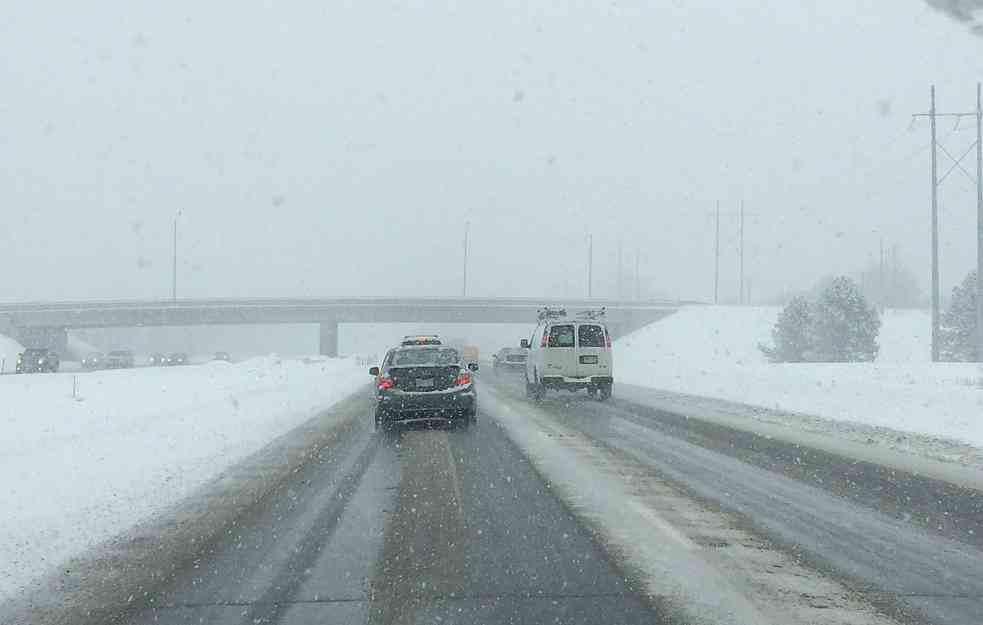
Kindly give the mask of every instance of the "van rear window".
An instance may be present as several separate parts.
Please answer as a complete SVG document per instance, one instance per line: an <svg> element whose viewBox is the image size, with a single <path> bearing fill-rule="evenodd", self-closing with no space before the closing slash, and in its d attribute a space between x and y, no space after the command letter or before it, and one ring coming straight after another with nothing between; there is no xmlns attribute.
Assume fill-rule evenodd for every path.
<svg viewBox="0 0 983 625"><path fill-rule="evenodd" d="M604 331L601 325L580 325L578 330L579 336L579 343L580 347L605 347L605 342Z"/></svg>
<svg viewBox="0 0 983 625"><path fill-rule="evenodd" d="M557 325L550 328L548 343L548 347L575 347L575 342L574 329L572 325Z"/></svg>

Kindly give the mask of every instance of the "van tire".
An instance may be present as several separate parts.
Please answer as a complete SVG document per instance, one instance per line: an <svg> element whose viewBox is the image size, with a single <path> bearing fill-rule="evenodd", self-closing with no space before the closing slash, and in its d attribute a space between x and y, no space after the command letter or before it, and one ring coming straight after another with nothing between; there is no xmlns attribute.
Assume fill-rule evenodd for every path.
<svg viewBox="0 0 983 625"><path fill-rule="evenodd" d="M609 384L604 384L599 387L599 401L605 401L611 398L612 392L612 384L608 383Z"/></svg>
<svg viewBox="0 0 983 625"><path fill-rule="evenodd" d="M526 392L527 398L537 402L542 400L545 395L545 387L541 384L537 382L530 383L527 378L526 385Z"/></svg>

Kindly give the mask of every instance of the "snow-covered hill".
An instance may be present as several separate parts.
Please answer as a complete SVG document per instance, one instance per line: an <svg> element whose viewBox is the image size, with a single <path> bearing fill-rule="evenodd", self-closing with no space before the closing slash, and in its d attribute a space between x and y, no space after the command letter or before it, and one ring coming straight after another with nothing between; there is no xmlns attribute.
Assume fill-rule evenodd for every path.
<svg viewBox="0 0 983 625"><path fill-rule="evenodd" d="M778 308L724 307L689 307L617 341L615 353L616 379L621 382L744 403L759 406L958 440L983 448L983 367L973 364L929 362L929 318L924 311L886 311L880 336L881 351L876 363L769 364L760 352L758 343L771 343L770 333Z"/></svg>

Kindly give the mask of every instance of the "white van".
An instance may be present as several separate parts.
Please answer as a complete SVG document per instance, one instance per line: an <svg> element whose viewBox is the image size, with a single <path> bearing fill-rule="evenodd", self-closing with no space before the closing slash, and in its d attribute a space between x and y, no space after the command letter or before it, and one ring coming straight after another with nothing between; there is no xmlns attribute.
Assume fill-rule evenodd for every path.
<svg viewBox="0 0 983 625"><path fill-rule="evenodd" d="M530 340L523 340L521 346L530 348L526 365L526 391L530 398L541 399L549 388L573 391L586 389L590 396L599 396L602 401L611 397L613 381L611 338L607 328L595 315L583 318L567 319L564 313L543 315Z"/></svg>

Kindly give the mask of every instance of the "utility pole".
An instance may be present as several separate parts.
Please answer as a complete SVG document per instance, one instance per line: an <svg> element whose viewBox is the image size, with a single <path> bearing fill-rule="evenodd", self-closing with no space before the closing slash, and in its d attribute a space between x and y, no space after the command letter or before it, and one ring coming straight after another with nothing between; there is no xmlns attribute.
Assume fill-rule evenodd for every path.
<svg viewBox="0 0 983 625"><path fill-rule="evenodd" d="M719 272L720 250L720 212L719 199L716 203L715 220L715 254L714 277L714 304L719 304Z"/></svg>
<svg viewBox="0 0 983 625"><path fill-rule="evenodd" d="M914 114L913 118L926 117L930 119L932 149L931 153L932 183L931 191L932 211L931 217L932 267L932 362L939 361L940 343L940 299L938 213L938 188L951 173L958 169L977 185L978 237L978 267L983 265L983 252L979 249L983 240L983 190L980 186L983 182L981 174L980 114L980 85L977 84L977 106L975 111L959 113L938 113L936 107L935 86L930 87L931 107L928 113ZM957 159L937 142L937 121L938 117L954 117L958 120L964 117L975 117L977 121L977 141ZM977 153L977 173L975 177L964 168L960 162L975 148ZM952 161L952 165L942 177L938 177L938 158L937 153L939 149ZM983 343L983 336L977 335L977 344ZM983 317L983 312L977 309L977 319ZM977 292L983 288L978 282Z"/></svg>
<svg viewBox="0 0 983 625"><path fill-rule="evenodd" d="M883 234L879 236L879 265L878 288L878 297L881 309L885 308L886 297L885 286L885 265L884 242Z"/></svg>
<svg viewBox="0 0 983 625"><path fill-rule="evenodd" d="M588 298L592 298L592 288L593 266L593 238L592 234L588 234Z"/></svg>
<svg viewBox="0 0 983 625"><path fill-rule="evenodd" d="M744 220L745 216L744 209L744 200L741 198L739 213L739 227L740 267L739 271L740 275L739 280L739 287L740 291L739 298L739 302L742 306L745 302L745 295L744 286L745 282L744 265Z"/></svg>
<svg viewBox="0 0 983 625"><path fill-rule="evenodd" d="M899 293L899 271L897 249L898 248L897 244L892 244L891 249L891 285L892 301L895 306L901 305L902 299Z"/></svg>
<svg viewBox="0 0 983 625"><path fill-rule="evenodd" d="M468 220L465 224L463 247L463 270L462 293L462 297L467 297L468 268L469 256L469 239L470 221Z"/></svg>
<svg viewBox="0 0 983 625"><path fill-rule="evenodd" d="M623 289L623 240L619 237L618 241L617 256L618 269L617 272L617 287L618 299L622 300L624 296Z"/></svg>
<svg viewBox="0 0 983 625"><path fill-rule="evenodd" d="M976 127L977 131L976 147L977 163L977 264L976 287L976 319L977 338L976 362L983 362L983 102L981 102L981 84L977 83Z"/></svg>
<svg viewBox="0 0 983 625"><path fill-rule="evenodd" d="M172 302L176 302L177 298L177 264L178 227L178 217L181 213L179 212L174 216L173 229L173 244L172 267Z"/></svg>
<svg viewBox="0 0 983 625"><path fill-rule="evenodd" d="M939 305L940 295L938 245L938 196L937 145L935 88L932 84L930 113L931 119L931 167L932 171L931 210L931 298L932 302L931 321L932 325L931 334L931 362L939 362Z"/></svg>

